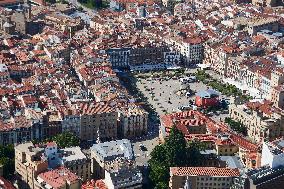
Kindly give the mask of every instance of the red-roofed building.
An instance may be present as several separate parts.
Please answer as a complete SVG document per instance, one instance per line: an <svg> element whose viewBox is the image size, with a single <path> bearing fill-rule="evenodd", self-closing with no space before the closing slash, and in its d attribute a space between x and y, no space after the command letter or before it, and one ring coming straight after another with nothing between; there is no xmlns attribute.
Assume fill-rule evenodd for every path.
<svg viewBox="0 0 284 189"><path fill-rule="evenodd" d="M12 184L12 183L2 177L0 177L0 188L3 189L16 189Z"/></svg>
<svg viewBox="0 0 284 189"><path fill-rule="evenodd" d="M81 182L78 176L73 173L66 168L62 167L58 167L60 168L55 169L39 174L36 180L37 180L38 188L46 188L61 189L65 188L74 189L79 189L81 186Z"/></svg>
<svg viewBox="0 0 284 189"><path fill-rule="evenodd" d="M172 189L176 189L185 188L189 186L194 189L207 188L225 189L229 189L232 185L233 183L233 179L240 176L240 173L238 169L227 168L207 167L171 167L170 170L170 178L169 187Z"/></svg>
<svg viewBox="0 0 284 189"><path fill-rule="evenodd" d="M93 188L100 189L108 189L103 180L90 180L92 181L88 181L82 185L81 189L95 189Z"/></svg>
<svg viewBox="0 0 284 189"><path fill-rule="evenodd" d="M191 110L189 111L181 112L170 114L165 115L161 117L160 138L161 142L163 142L165 137L167 137L172 127L175 126L185 135L196 134L205 134L206 132L206 119L200 116L199 112Z"/></svg>
<svg viewBox="0 0 284 189"><path fill-rule="evenodd" d="M216 147L217 155L224 156L233 156L237 153L238 153L239 148L238 147L229 137L228 135L223 135L219 137L218 138L216 141Z"/></svg>

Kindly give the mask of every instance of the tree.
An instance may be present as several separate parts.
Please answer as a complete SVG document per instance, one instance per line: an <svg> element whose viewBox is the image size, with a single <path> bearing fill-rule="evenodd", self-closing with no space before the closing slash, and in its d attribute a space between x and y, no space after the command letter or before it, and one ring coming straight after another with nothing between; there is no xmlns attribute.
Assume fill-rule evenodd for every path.
<svg viewBox="0 0 284 189"><path fill-rule="evenodd" d="M14 146L12 145L9 145L5 146L0 146L0 164L3 165L3 177L8 179L12 177L14 175L15 167L15 163L14 159L15 157Z"/></svg>
<svg viewBox="0 0 284 189"><path fill-rule="evenodd" d="M181 166L185 164L186 162L186 155L185 157L186 149L186 142L183 135L181 131L180 131L175 127L173 127L170 132L169 138L167 139L165 144L167 159L167 163L172 166Z"/></svg>
<svg viewBox="0 0 284 189"><path fill-rule="evenodd" d="M187 143L181 131L180 131L174 126L171 130L169 136L166 140L164 144L159 145L155 147L151 153L151 158L149 161L150 172L149 176L154 188L161 189L167 189L170 175L169 176L169 171L170 167L185 166L196 166L200 164L202 157L200 153L200 149L202 149L202 145L200 142L194 141Z"/></svg>
<svg viewBox="0 0 284 189"><path fill-rule="evenodd" d="M59 148L63 148L75 146L79 146L80 142L79 138L77 137L73 134L69 132L64 132L61 134L59 134L53 137L52 137L50 141L55 141Z"/></svg>

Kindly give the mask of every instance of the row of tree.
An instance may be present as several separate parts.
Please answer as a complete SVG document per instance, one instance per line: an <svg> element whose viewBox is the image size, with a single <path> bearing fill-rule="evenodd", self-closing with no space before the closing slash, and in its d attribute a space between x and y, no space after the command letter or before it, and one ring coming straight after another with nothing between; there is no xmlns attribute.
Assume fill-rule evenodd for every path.
<svg viewBox="0 0 284 189"><path fill-rule="evenodd" d="M175 127L173 127L169 135L164 144L161 144L155 147L151 153L151 159L149 160L150 172L149 176L151 181L154 188L159 189L167 189L168 187L170 175L169 174L170 167L177 167L196 166L200 165L202 159L202 155L200 154L200 150L204 149L202 143L195 141L189 143L185 140L183 135L181 131L180 131Z"/></svg>
<svg viewBox="0 0 284 189"><path fill-rule="evenodd" d="M63 133L55 135L55 136L48 138L42 141L34 140L33 143L47 142L51 142L52 141L56 142L56 143L59 148L63 148L75 146L79 146L80 144L80 139L72 133L70 132L63 132Z"/></svg>
<svg viewBox="0 0 284 189"><path fill-rule="evenodd" d="M236 132L241 134L245 136L247 136L247 127L243 125L243 124L228 117L225 118L225 123L226 123L230 126L232 130L236 131Z"/></svg>
<svg viewBox="0 0 284 189"><path fill-rule="evenodd" d="M220 92L225 95L230 96L238 96L242 99L247 101L247 100L251 99L251 97L246 95L243 95L241 90L240 90L236 87L234 85L228 84L223 84L218 81L215 79L214 79L208 74L203 70L198 70L197 74L196 72L196 77L197 79L205 84L210 86L214 89Z"/></svg>

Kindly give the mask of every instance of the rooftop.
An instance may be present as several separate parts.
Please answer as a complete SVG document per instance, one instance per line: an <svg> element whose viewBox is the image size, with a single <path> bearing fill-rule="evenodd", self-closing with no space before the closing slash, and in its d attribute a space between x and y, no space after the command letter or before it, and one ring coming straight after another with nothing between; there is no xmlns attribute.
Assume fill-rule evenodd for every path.
<svg viewBox="0 0 284 189"><path fill-rule="evenodd" d="M132 145L130 141L126 139L121 139L123 140L119 140L95 144L92 146L91 151L97 154L101 159L109 161L113 160L120 157L123 157L130 160L134 158L133 149Z"/></svg>
<svg viewBox="0 0 284 189"><path fill-rule="evenodd" d="M75 183L73 182L79 181L79 177L70 171L66 168L62 167L59 167L59 168L49 171L39 174L37 180L41 183L45 182L45 183L49 185L55 189L58 189L66 186L66 182L71 183Z"/></svg>
<svg viewBox="0 0 284 189"><path fill-rule="evenodd" d="M208 167L171 167L170 169L171 175L180 176L205 176L224 177L238 177L240 174L239 170L236 168L226 168Z"/></svg>

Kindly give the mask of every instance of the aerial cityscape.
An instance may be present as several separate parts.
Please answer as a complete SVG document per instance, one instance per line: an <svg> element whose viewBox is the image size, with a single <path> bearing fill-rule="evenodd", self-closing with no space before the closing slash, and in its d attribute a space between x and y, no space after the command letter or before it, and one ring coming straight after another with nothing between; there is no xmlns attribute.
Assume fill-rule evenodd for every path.
<svg viewBox="0 0 284 189"><path fill-rule="evenodd" d="M284 2L277 0L66 0L0 0L0 189L284 189Z"/></svg>

